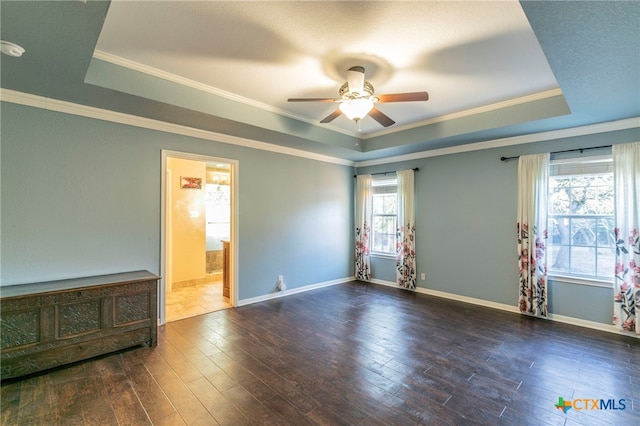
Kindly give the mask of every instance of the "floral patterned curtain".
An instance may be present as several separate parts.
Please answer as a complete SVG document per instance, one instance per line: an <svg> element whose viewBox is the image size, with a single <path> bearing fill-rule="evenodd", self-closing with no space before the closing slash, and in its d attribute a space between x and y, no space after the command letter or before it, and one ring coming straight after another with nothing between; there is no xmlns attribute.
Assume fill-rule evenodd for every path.
<svg viewBox="0 0 640 426"><path fill-rule="evenodd" d="M396 260L396 277L398 286L409 289L415 289L417 277L415 255L415 224L414 201L414 170L397 171L398 220L396 246L397 259Z"/></svg>
<svg viewBox="0 0 640 426"><path fill-rule="evenodd" d="M369 281L371 277L369 251L370 253L370 231L372 210L371 175L359 175L356 179L356 209L355 250L355 278L359 280Z"/></svg>
<svg viewBox="0 0 640 426"><path fill-rule="evenodd" d="M549 153L520 156L518 167L517 241L519 269L519 306L520 312L536 316L546 317L548 313L547 308L547 301L548 297L547 288L546 243L547 233L547 207L549 164Z"/></svg>
<svg viewBox="0 0 640 426"><path fill-rule="evenodd" d="M613 323L623 330L640 333L640 321L636 312L636 308L640 303L640 158L640 142L627 144L613 145L614 174L616 223L615 233L616 245L616 258L614 288L614 312Z"/></svg>

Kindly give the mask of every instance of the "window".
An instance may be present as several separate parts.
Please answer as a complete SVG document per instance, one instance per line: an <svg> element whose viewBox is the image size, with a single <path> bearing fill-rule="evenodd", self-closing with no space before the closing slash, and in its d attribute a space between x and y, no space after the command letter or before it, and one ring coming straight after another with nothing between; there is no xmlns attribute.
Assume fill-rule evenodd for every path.
<svg viewBox="0 0 640 426"><path fill-rule="evenodd" d="M393 178L372 179L372 221L373 225L372 234L372 253L395 254L396 250L397 214L397 181L395 177Z"/></svg>
<svg viewBox="0 0 640 426"><path fill-rule="evenodd" d="M611 281L614 274L615 256L614 221L614 189L611 157L596 157L580 161L552 161L549 180L548 217L548 274L555 275L582 278L600 281Z"/></svg>

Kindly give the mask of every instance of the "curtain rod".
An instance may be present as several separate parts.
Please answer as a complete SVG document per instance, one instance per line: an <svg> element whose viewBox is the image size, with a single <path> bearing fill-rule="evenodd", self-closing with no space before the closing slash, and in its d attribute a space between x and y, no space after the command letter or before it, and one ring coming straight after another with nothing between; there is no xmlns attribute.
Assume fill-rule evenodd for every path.
<svg viewBox="0 0 640 426"><path fill-rule="evenodd" d="M579 151L581 153L586 150L599 149L606 148L610 148L613 146L611 145L606 145L602 146L584 148L581 148L564 150L551 152L550 154L554 154ZM521 156L505 157L504 156L499 159L502 161L506 161L519 158Z"/></svg>
<svg viewBox="0 0 640 426"><path fill-rule="evenodd" d="M384 175L398 172L396 171L388 171L384 172L379 172L370 174L373 176L376 175ZM419 171L419 168L416 167L416 168L411 169L415 172ZM353 177L355 178L359 175L355 175Z"/></svg>

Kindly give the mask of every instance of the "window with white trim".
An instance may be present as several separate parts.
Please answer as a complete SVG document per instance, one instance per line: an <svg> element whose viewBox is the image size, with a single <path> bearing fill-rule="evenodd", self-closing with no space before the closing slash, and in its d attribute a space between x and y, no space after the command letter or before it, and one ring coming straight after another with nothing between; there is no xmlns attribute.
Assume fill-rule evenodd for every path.
<svg viewBox="0 0 640 426"><path fill-rule="evenodd" d="M611 156L600 156L577 160L575 159L555 160L550 165L548 208L548 253L547 266L549 275L599 281L611 282L614 272L615 261L614 214L614 194L613 165Z"/></svg>
<svg viewBox="0 0 640 426"><path fill-rule="evenodd" d="M385 177L372 179L372 238L371 245L373 254L378 254L395 255L396 249L397 215L397 179Z"/></svg>

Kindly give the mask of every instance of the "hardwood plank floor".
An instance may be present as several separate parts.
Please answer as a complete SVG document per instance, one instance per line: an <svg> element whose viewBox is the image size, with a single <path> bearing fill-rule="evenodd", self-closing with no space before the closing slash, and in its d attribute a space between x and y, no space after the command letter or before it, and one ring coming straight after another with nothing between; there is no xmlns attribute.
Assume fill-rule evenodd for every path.
<svg viewBox="0 0 640 426"><path fill-rule="evenodd" d="M228 309L170 323L159 328L159 345L154 348L136 348L1 384L1 425L183 425L411 425L415 424L456 425L640 425L640 340L538 319L371 284L351 282L234 309ZM565 400L589 399L624 400L625 410L570 410L565 414L554 406L562 396Z"/></svg>

